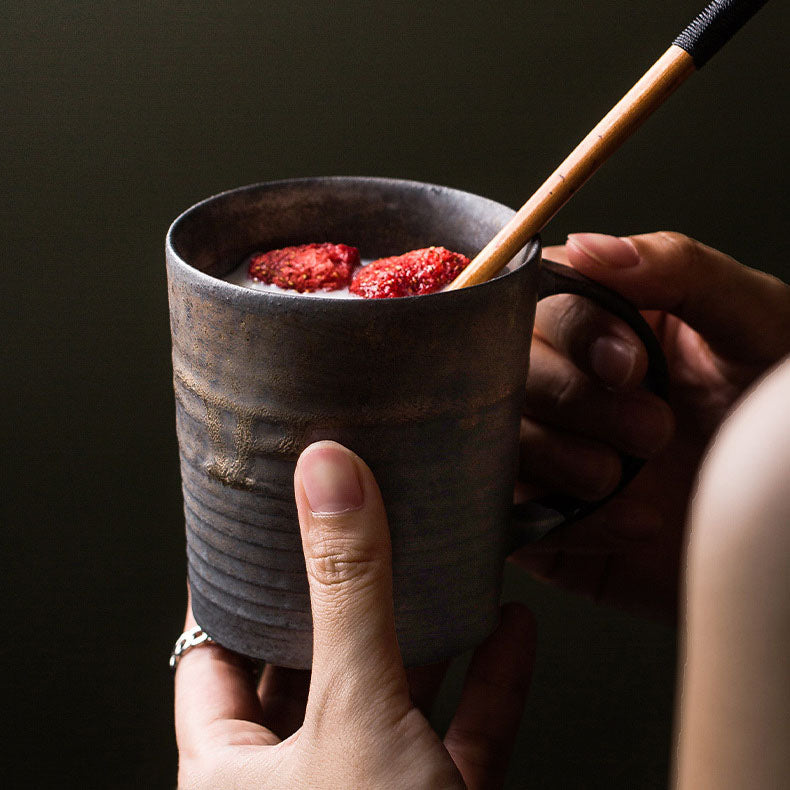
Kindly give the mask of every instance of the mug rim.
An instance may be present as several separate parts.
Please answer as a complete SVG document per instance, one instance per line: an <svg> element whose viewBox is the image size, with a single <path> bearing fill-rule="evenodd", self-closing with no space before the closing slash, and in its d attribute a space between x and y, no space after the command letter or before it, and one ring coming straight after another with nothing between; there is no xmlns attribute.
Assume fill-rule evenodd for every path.
<svg viewBox="0 0 790 790"><path fill-rule="evenodd" d="M293 300L297 300L303 305L308 301L318 303L322 309L371 309L360 305L374 304L375 309L381 310L384 304L413 303L415 299L424 303L426 297L435 302L440 299L461 298L463 294L470 295L505 282L540 259L541 241L539 233L532 237L513 257L524 254L524 261L512 269L504 269L488 281L453 291L440 291L428 294L403 296L398 298L368 299L305 297L297 292L261 291L233 283L205 272L190 263L177 251L174 239L185 219L210 204L219 202L228 196L257 190L263 188L277 188L300 185L356 182L362 184L378 184L384 186L403 186L425 188L484 201L499 209L504 209L514 215L516 210L490 198L448 186L408 179L371 176L336 176L312 176L257 182L225 190L205 198L182 211L171 223L166 234L165 247L167 261L176 265L189 277L210 290L226 294L236 300L240 299L255 304L270 302L286 305Z"/></svg>

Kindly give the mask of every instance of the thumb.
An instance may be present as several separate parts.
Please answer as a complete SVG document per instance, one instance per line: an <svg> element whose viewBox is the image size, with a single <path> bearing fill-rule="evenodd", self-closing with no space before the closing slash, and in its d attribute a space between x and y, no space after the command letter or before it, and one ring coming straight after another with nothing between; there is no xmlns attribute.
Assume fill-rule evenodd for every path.
<svg viewBox="0 0 790 790"><path fill-rule="evenodd" d="M790 348L790 287L768 274L746 267L727 255L679 233L660 232L620 238L594 233L570 234L566 248L568 261L574 268L618 292L640 309L666 311L678 317L702 335L712 350L734 360L756 362L763 357L771 361Z"/></svg>
<svg viewBox="0 0 790 790"><path fill-rule="evenodd" d="M321 711L343 704L357 709L383 694L390 702L398 698L408 705L408 688L395 633L392 591L391 548L386 515L378 487L369 468L352 452L334 442L324 441L309 446L300 456L295 473L295 491L310 592L313 622L313 670L308 708Z"/></svg>

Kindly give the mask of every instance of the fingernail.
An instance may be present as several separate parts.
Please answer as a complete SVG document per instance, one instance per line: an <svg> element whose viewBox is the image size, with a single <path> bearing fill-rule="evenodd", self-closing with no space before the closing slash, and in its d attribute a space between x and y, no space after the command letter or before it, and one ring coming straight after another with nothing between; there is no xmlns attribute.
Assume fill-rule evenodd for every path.
<svg viewBox="0 0 790 790"><path fill-rule="evenodd" d="M590 347L589 354L590 365L595 373L606 384L616 387L621 386L629 381L637 361L637 351L633 345L622 339L612 336L604 336L596 339Z"/></svg>
<svg viewBox="0 0 790 790"><path fill-rule="evenodd" d="M311 511L315 514L336 514L362 508L364 498L354 463L348 453L332 442L319 442L306 450L299 462L302 483Z"/></svg>
<svg viewBox="0 0 790 790"><path fill-rule="evenodd" d="M568 235L568 244L598 263L605 266L616 268L626 268L636 265L639 261L639 254L631 242L626 239L604 234L592 233L578 233Z"/></svg>
<svg viewBox="0 0 790 790"><path fill-rule="evenodd" d="M657 401L653 395L635 393L619 406L618 420L622 441L630 445L635 453L641 457L649 457L664 447L671 437L674 429L674 419L669 407Z"/></svg>

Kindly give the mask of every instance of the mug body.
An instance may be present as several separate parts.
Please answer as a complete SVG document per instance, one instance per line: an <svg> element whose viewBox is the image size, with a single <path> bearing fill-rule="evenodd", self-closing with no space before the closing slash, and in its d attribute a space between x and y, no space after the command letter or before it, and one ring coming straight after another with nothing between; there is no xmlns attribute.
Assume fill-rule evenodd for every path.
<svg viewBox="0 0 790 790"><path fill-rule="evenodd" d="M251 252L310 242L344 243L357 247L365 260L437 244L473 257L513 214L511 209L484 198L444 187L399 180L364 178L316 178L255 185L220 194L189 209L171 225L166 246L177 424L186 521L188 568L195 618L216 641L237 652L278 665L308 669L312 651L310 603L293 490L293 473L299 453L314 440L333 439L354 451L371 467L382 492L392 536L395 618L404 663L415 665L443 660L479 642L496 626L503 564L509 545L513 486L517 469L519 425L536 299L540 244L534 239L516 256L506 272L481 286L423 296L376 300L330 299L250 290L221 280Z"/></svg>

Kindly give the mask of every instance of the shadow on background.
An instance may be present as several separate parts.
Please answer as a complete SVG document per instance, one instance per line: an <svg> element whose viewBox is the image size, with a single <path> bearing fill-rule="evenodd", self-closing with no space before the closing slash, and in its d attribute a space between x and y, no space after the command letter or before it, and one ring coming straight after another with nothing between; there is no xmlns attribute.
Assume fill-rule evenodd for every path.
<svg viewBox="0 0 790 790"><path fill-rule="evenodd" d="M2 570L6 588L2 662L9 703L3 719L13 787L172 787L176 776L167 652L181 628L185 596L183 526L172 398L163 244L167 224L184 208L211 194L240 184L301 175L348 174L388 175L446 184L518 206L658 55L703 3L549 0L487 4L464 1L413 4L354 2L97 3L51 0L2 9L6 172L3 375L5 416ZM650 121L550 225L543 238L550 244L579 229L623 234L670 228L686 232L752 265L788 278L784 242L788 130L787 5L774 2ZM540 626L540 659L509 787L661 788L667 785L673 686L674 632L594 606L509 573L507 592L534 607ZM460 673L456 670L436 716L446 718Z"/></svg>

